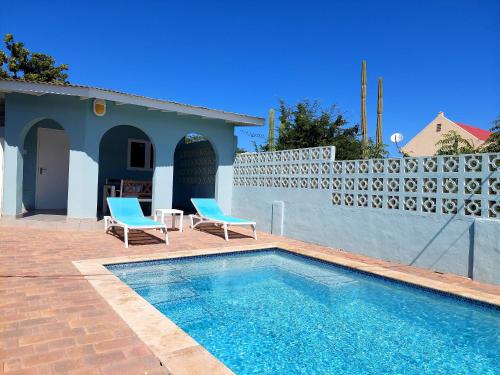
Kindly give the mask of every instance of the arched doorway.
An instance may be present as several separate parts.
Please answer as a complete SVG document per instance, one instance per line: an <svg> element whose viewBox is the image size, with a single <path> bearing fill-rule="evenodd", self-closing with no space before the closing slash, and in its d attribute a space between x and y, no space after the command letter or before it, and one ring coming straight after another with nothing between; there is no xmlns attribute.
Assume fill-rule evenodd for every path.
<svg viewBox="0 0 500 375"><path fill-rule="evenodd" d="M23 211L50 210L52 214L66 214L68 198L69 154L69 140L65 131L59 123L50 119L44 119L34 124L27 132L24 141L22 153L23 161Z"/></svg>
<svg viewBox="0 0 500 375"><path fill-rule="evenodd" d="M98 202L98 211L103 214L107 214L107 206L105 200L107 196L133 196L138 198L146 215L151 214L152 190L152 183L155 161L154 146L148 135L138 128L130 125L120 125L112 128L103 135L100 142L99 153Z"/></svg>
<svg viewBox="0 0 500 375"><path fill-rule="evenodd" d="M190 201L191 198L213 198L215 195L215 186L217 167L216 153L210 142L202 135L194 133L189 133L178 142L175 150L174 157L173 190L172 203L172 207L180 209L188 213L192 213L195 210Z"/></svg>

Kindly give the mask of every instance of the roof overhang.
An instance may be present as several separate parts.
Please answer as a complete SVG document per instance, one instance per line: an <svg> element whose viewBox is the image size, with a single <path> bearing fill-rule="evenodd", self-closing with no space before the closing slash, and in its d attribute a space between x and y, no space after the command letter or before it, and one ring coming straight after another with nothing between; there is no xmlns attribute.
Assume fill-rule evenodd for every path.
<svg viewBox="0 0 500 375"><path fill-rule="evenodd" d="M238 126L262 126L266 123L264 118L211 109L205 107L195 106L169 101L152 98L110 90L78 85L40 83L15 80L0 80L0 94L13 92L18 93L39 96L48 94L53 95L62 95L79 97L81 100L94 99L101 99L115 102L118 105L132 105L141 106L153 111L171 112L179 114L199 117L209 119L223 120L228 123Z"/></svg>

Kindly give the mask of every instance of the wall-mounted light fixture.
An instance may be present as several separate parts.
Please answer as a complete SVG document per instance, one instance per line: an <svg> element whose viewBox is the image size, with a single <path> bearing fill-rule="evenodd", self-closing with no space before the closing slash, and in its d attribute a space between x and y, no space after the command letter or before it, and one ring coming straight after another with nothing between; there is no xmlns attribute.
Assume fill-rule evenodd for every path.
<svg viewBox="0 0 500 375"><path fill-rule="evenodd" d="M94 99L93 104L93 111L95 115L101 117L105 115L106 113L106 101L101 99Z"/></svg>

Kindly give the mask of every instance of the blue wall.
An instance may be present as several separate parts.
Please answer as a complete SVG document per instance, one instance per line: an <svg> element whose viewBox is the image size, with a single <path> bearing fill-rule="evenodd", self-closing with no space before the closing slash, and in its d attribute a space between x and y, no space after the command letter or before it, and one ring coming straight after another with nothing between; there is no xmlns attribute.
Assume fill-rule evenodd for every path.
<svg viewBox="0 0 500 375"><path fill-rule="evenodd" d="M233 215L256 221L258 230L279 234L296 239L341 249L377 258L444 272L448 272L469 277L488 283L500 284L500 220L465 217L456 215L412 214L404 212L352 207L340 207L332 205L330 195L320 190L245 187L234 187L233 196ZM276 224L281 213L274 202L281 202L283 206L283 227Z"/></svg>

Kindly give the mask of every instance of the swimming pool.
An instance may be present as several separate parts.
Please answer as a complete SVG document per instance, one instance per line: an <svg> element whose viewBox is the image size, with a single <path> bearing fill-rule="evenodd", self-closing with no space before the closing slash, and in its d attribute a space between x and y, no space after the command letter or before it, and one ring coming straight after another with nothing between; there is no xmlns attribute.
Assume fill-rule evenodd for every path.
<svg viewBox="0 0 500 375"><path fill-rule="evenodd" d="M185 331L237 374L350 374L354 373L447 374L494 374L499 372L500 316L498 309L421 289L354 271L278 249L265 250L114 265L106 267Z"/></svg>

